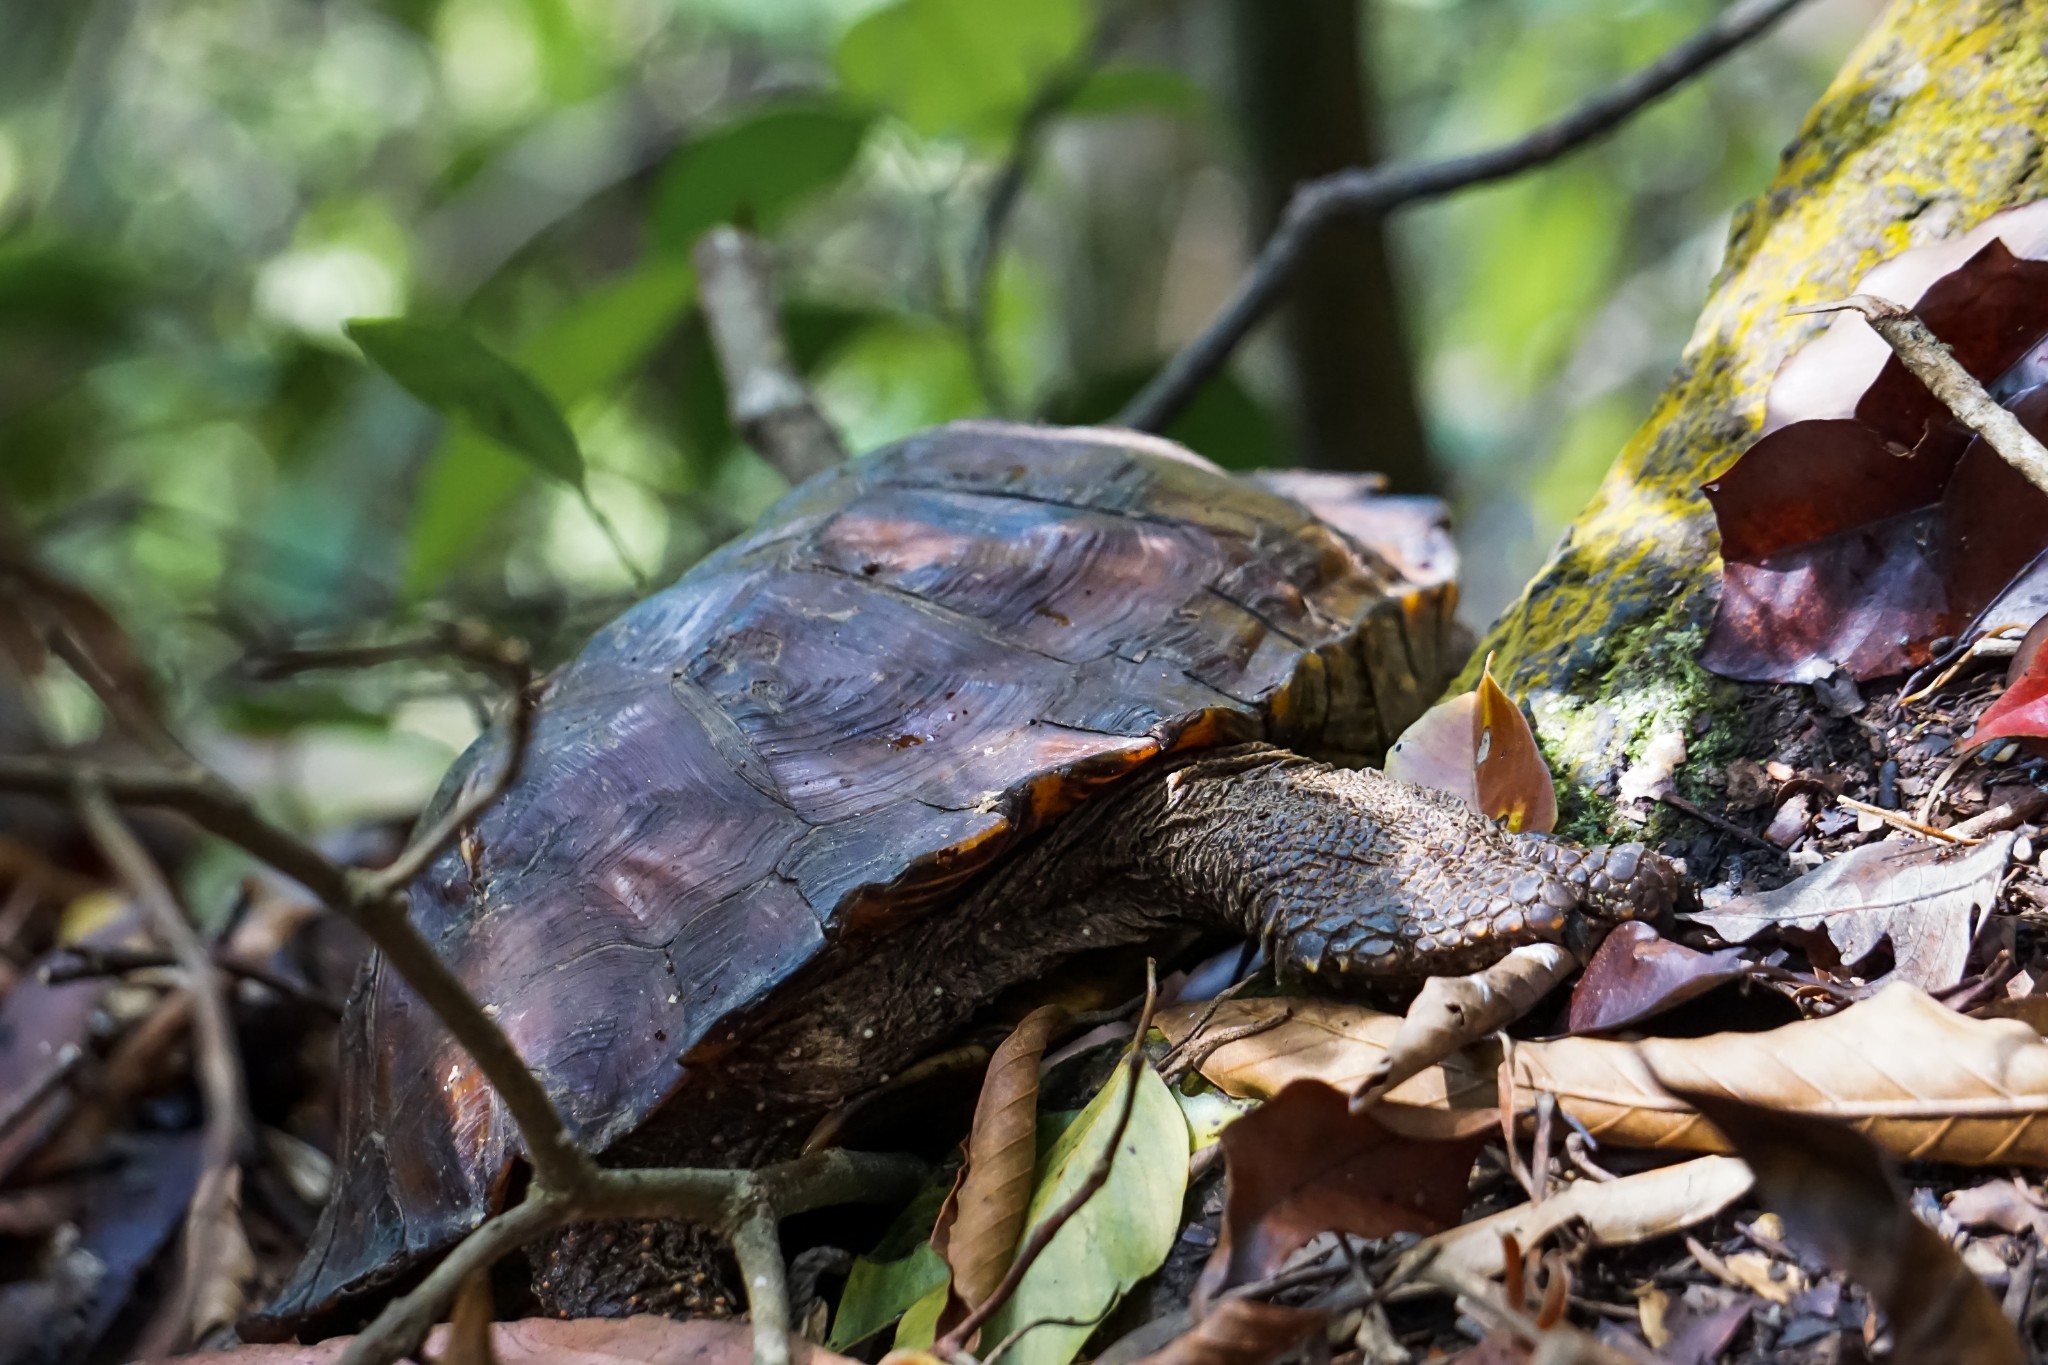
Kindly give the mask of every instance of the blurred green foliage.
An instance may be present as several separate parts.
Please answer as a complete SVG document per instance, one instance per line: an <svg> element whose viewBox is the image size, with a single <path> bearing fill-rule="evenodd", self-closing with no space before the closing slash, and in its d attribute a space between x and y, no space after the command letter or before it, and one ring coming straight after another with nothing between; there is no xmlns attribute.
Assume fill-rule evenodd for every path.
<svg viewBox="0 0 2048 1365"><path fill-rule="evenodd" d="M768 236L778 253L794 350L857 447L987 408L962 330L966 260L1020 118L1053 81L1073 92L1034 163L992 283L990 352L1032 414L1102 420L1219 301L1245 256L1226 29L1207 0L1131 0L1114 43L1098 44L1099 0L213 0L160 4L0 5L0 497L49 562L101 594L135 629L193 724L261 769L281 734L337 763L301 797L354 811L418 799L365 776L377 742L437 756L471 730L473 713L440 673L397 670L258 691L233 666L251 647L305 632L353 632L427 613L480 613L555 659L634 592L629 563L668 578L756 516L781 486L734 438L694 302L688 247L709 224L735 219ZM1774 155L1873 8L1872 0L1831 0L1583 157L1399 221L1416 356L1448 485L1491 554L1473 557L1471 595L1490 610L1583 497L1675 358L1733 207L1764 184ZM1657 54L1718 7L1705 0L1374 0L1366 18L1383 122L1399 155L1442 154L1517 133ZM1255 345L1173 433L1232 466L1290 460L1274 362Z"/></svg>

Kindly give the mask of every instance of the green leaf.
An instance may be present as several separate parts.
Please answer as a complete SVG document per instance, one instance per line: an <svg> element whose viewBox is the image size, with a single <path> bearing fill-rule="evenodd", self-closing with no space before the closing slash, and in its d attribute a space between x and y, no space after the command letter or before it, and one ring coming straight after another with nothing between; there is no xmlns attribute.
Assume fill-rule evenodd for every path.
<svg viewBox="0 0 2048 1365"><path fill-rule="evenodd" d="M1188 1166L1189 1132L1178 1106L1156 1072L1141 1070L1131 1118L1104 1184L1056 1234L1019 1283L1015 1295L994 1314L981 1333L983 1342L1000 1342L1021 1326L1044 1319L1079 1318L1083 1326L1040 1325L1027 1333L1006 1356L1006 1365L1067 1365L1122 1294L1162 1265L1178 1234ZM1054 1143L1041 1168L1026 1219L1032 1229L1082 1185L1106 1146L1127 1082L1121 1067Z"/></svg>
<svg viewBox="0 0 2048 1365"><path fill-rule="evenodd" d="M889 1325L938 1289L942 1298L950 1275L943 1259L925 1243L920 1243L910 1255L891 1261L875 1262L863 1256L855 1258L841 1295L827 1347L843 1352Z"/></svg>
<svg viewBox="0 0 2048 1365"><path fill-rule="evenodd" d="M1107 65L1091 73L1066 106L1066 113L1079 117L1147 113L1192 117L1210 111L1209 97L1182 72L1168 67L1132 64Z"/></svg>
<svg viewBox="0 0 2048 1365"><path fill-rule="evenodd" d="M983 0L898 0L856 22L840 40L836 62L847 92L856 98L896 114L916 130L927 135L1000 133L1020 113L1047 78L1079 51L1088 34L1089 10L1084 0L1031 0L1027 3L990 4Z"/></svg>
<svg viewBox="0 0 2048 1365"><path fill-rule="evenodd" d="M580 298L531 336L516 352L522 365L563 409L618 387L671 331L694 297L694 275L687 263L657 259ZM469 554L503 509L532 477L533 467L505 447L469 427L458 427L445 434L426 466L414 507L405 588L415 598L430 591Z"/></svg>
<svg viewBox="0 0 2048 1365"><path fill-rule="evenodd" d="M653 219L657 240L666 251L683 252L709 227L725 221L743 221L756 231L769 230L807 199L839 182L858 159L872 116L832 104L804 104L773 107L727 125L682 147L671 157L656 194Z"/></svg>
<svg viewBox="0 0 2048 1365"><path fill-rule="evenodd" d="M583 457L572 430L552 400L528 374L492 350L461 326L399 319L355 319L344 329L370 359L416 398L447 416L462 418L545 473L579 489L584 479Z"/></svg>

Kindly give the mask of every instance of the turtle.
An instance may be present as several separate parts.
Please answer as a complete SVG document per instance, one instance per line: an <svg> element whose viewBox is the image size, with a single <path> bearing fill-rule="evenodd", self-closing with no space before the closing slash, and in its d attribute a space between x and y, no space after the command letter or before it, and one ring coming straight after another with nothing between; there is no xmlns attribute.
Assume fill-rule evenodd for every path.
<svg viewBox="0 0 2048 1365"><path fill-rule="evenodd" d="M1339 475L1234 476L1171 441L1130 432L973 421L932 428L793 488L750 532L612 621L545 683L518 779L411 888L412 917L530 1061L580 1141L607 1162L745 1164L791 1146L811 1118L914 1060L1000 992L1082 952L1193 923L1260 940L1282 980L1334 987L1478 968L1517 945L1668 914L1685 891L1676 867L1638 844L1593 848L1503 828L1454 798L1368 769L1457 666L1441 535ZM510 1197L521 1157L516 1131L474 1065L381 959L371 959L345 1010L337 1183L305 1259L250 1335L329 1324L432 1261ZM653 1301L588 1271L536 1286L554 1312L612 1311ZM454 765L426 820L503 762L504 733L489 732Z"/></svg>

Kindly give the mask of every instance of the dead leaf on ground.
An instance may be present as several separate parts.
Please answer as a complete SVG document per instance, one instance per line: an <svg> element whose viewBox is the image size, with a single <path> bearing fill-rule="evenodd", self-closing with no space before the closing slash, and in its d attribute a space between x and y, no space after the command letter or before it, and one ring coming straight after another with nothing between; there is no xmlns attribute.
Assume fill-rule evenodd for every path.
<svg viewBox="0 0 2048 1365"><path fill-rule="evenodd" d="M1971 848L1901 838L1860 846L1777 890L1732 898L1720 906L1687 915L1731 942L1746 942L1768 929L1824 930L1846 964L1866 959L1886 938L1890 938L1897 976L1929 990L1942 990L1962 980L1978 914L1992 908L2017 835L2008 831Z"/></svg>
<svg viewBox="0 0 2048 1365"><path fill-rule="evenodd" d="M2029 629L2008 668L2006 688L1979 719L1967 742L1975 747L1999 738L2048 739L2048 657L2043 656L2043 645L2048 643L2048 616L2043 616Z"/></svg>
<svg viewBox="0 0 2048 1365"><path fill-rule="evenodd" d="M945 1250L955 1293L968 1309L978 1307L1004 1278L1021 1237L1034 1183L1040 1060L1052 1035L1067 1016L1065 1007L1051 1004L1029 1013L992 1056L970 1128L967 1162L952 1205L954 1214Z"/></svg>
<svg viewBox="0 0 2048 1365"><path fill-rule="evenodd" d="M1217 1011L1208 1028L1215 1031L1259 1026L1283 1015L1279 1023L1215 1049L1198 1069L1204 1077L1233 1097L1269 1100L1296 1080L1311 1079L1350 1091L1378 1064L1402 1027L1403 1018L1349 1002L1320 999L1231 999ZM1482 1043L1427 1068L1391 1089L1377 1107L1387 1125L1415 1137L1448 1135L1462 1130L1469 1114L1496 1107L1499 1049ZM1156 1025L1176 1044L1186 1037L1206 1006L1193 1006L1162 1014Z"/></svg>
<svg viewBox="0 0 2048 1365"><path fill-rule="evenodd" d="M1456 1224L1464 1211L1471 1165L1496 1121L1489 1112L1472 1116L1469 1134L1443 1139L1414 1139L1395 1132L1369 1114L1352 1114L1346 1094L1320 1081L1296 1081L1263 1106L1224 1129L1220 1139L1226 1159L1226 1199L1220 1240L1202 1276L1196 1305L1213 1300L1227 1289L1270 1275L1294 1251L1321 1232L1340 1232L1381 1239L1399 1232L1431 1233Z"/></svg>
<svg viewBox="0 0 2048 1365"><path fill-rule="evenodd" d="M1687 1002L1719 986L1748 976L1749 964L1738 950L1730 948L1708 955L1666 939L1647 923L1632 921L1614 926L1592 957L1574 989L1568 1016L1568 1030L1576 1035L1620 1029Z"/></svg>
<svg viewBox="0 0 2048 1365"><path fill-rule="evenodd" d="M1710 1151L1727 1151L1726 1142L1701 1115L1658 1086L1651 1068L1677 1085L1845 1120L1901 1158L1975 1164L2048 1165L2048 1042L2022 1022L1974 1019L1952 1012L1909 983L1897 983L1833 1016L1758 1032L1624 1043L1580 1037L1520 1045L1513 1051L1514 1081L1521 1092L1547 1091L1603 1145Z"/></svg>
<svg viewBox="0 0 2048 1365"><path fill-rule="evenodd" d="M1945 1206L1945 1212L1961 1226L1972 1230L1993 1229L2010 1233L2031 1232L2048 1244L2048 1211L2015 1180L2008 1177L1956 1192Z"/></svg>
<svg viewBox="0 0 2048 1365"><path fill-rule="evenodd" d="M1889 1318L1894 1340L1891 1358L1903 1365L1940 1361L1958 1365L2018 1365L2026 1356L1998 1301L1942 1237L1912 1214L1908 1194L1883 1153L1865 1137L1841 1122L1744 1103L1717 1091L1679 1089L1673 1092L1710 1117L1755 1170L1761 1201L1785 1220L1792 1235L1814 1246L1824 1261L1863 1284Z"/></svg>
<svg viewBox="0 0 2048 1365"><path fill-rule="evenodd" d="M1160 1350L1142 1359L1139 1365L1262 1365L1295 1347L1326 1324L1328 1315L1318 1310L1298 1308L1233 1297L1217 1303L1187 1331Z"/></svg>
<svg viewBox="0 0 2048 1365"><path fill-rule="evenodd" d="M1427 1259L1490 1279L1505 1272L1503 1237L1513 1237L1522 1247L1536 1247L1554 1230L1569 1224L1582 1224L1596 1246L1628 1245L1676 1232L1712 1217L1749 1191L1753 1179L1748 1167L1735 1157L1707 1156L1607 1182L1575 1181L1538 1204L1524 1204L1426 1238L1409 1254L1408 1265Z"/></svg>
<svg viewBox="0 0 2048 1365"><path fill-rule="evenodd" d="M1371 1105L1401 1083L1473 1042L1490 1036L1527 1013L1580 965L1577 957L1561 944L1524 945L1482 971L1459 977L1432 977L1426 981L1381 1058L1370 1066L1354 1090L1354 1104Z"/></svg>
<svg viewBox="0 0 2048 1365"><path fill-rule="evenodd" d="M1409 726L1390 749L1384 768L1389 775L1454 794L1476 809L1518 831L1545 834L1554 829L1557 813L1554 782L1525 717L1486 669L1474 690L1438 704Z"/></svg>
<svg viewBox="0 0 2048 1365"><path fill-rule="evenodd" d="M1651 1339L1659 1360L1668 1365L1712 1365L1721 1360L1738 1333L1761 1303L1754 1295L1743 1294L1730 1301L1709 1306L1683 1304L1669 1312L1664 1322L1664 1340Z"/></svg>
<svg viewBox="0 0 2048 1365"><path fill-rule="evenodd" d="M620 1319L529 1319L493 1324L490 1343L500 1365L744 1365L751 1365L751 1327L742 1321L702 1319L680 1321L654 1316L639 1316ZM176 1357L176 1365L334 1365L354 1338L337 1336L313 1345L248 1345L225 1351L203 1352ZM792 1335L791 1365L858 1365L854 1361ZM450 1329L444 1324L433 1329L424 1348L430 1358L443 1350Z"/></svg>
<svg viewBox="0 0 2048 1365"><path fill-rule="evenodd" d="M2048 540L2048 498L1965 428L1903 367L1860 317L1844 315L1784 365L1769 394L1766 433L1730 469L1705 485L1722 538L1722 592L1701 662L1724 676L1756 681L1815 682L1841 668L1861 681L1925 663L1934 638L1958 633L2030 573ZM2031 429L2048 429L2048 402L2041 344L2048 331L2048 210L2038 203L1995 216L1961 239L1904 253L1869 272L1852 291L1910 300L1925 324Z"/></svg>

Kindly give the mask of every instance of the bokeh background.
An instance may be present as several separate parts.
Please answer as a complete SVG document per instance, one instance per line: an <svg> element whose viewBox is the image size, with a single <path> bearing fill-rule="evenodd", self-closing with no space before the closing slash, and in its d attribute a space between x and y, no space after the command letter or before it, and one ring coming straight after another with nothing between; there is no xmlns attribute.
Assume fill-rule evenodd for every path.
<svg viewBox="0 0 2048 1365"><path fill-rule="evenodd" d="M0 527L113 607L167 680L184 727L284 813L311 825L411 811L473 728L488 689L429 666L258 684L238 664L250 651L309 634L358 636L453 612L483 617L556 660L649 580L664 581L748 522L782 490L777 476L735 442L695 308L687 247L709 223L741 219L773 243L793 341L830 414L862 448L951 417L996 411L1077 421L1103 418L1210 315L1299 177L1364 159L1449 153L1514 135L1660 53L1719 8L1709 0L252 0L3 0L0 28ZM1879 0L1813 0L1781 28L1590 152L1512 182L1339 234L1311 262L1298 309L1262 332L1173 432L1223 463L1376 467L1452 498L1463 530L1468 617L1483 623L1513 594L1590 490L1674 363L1714 268L1731 211L1765 184L1777 152L1877 9ZM475 432L447 424L367 364L341 331L347 318L399 314L460 321L531 372L568 413L589 460L588 498L617 529L616 548L580 497ZM1037 133L983 309L974 306L975 243L1023 127ZM83 686L53 667L25 700L61 738L89 741L103 721Z"/></svg>

